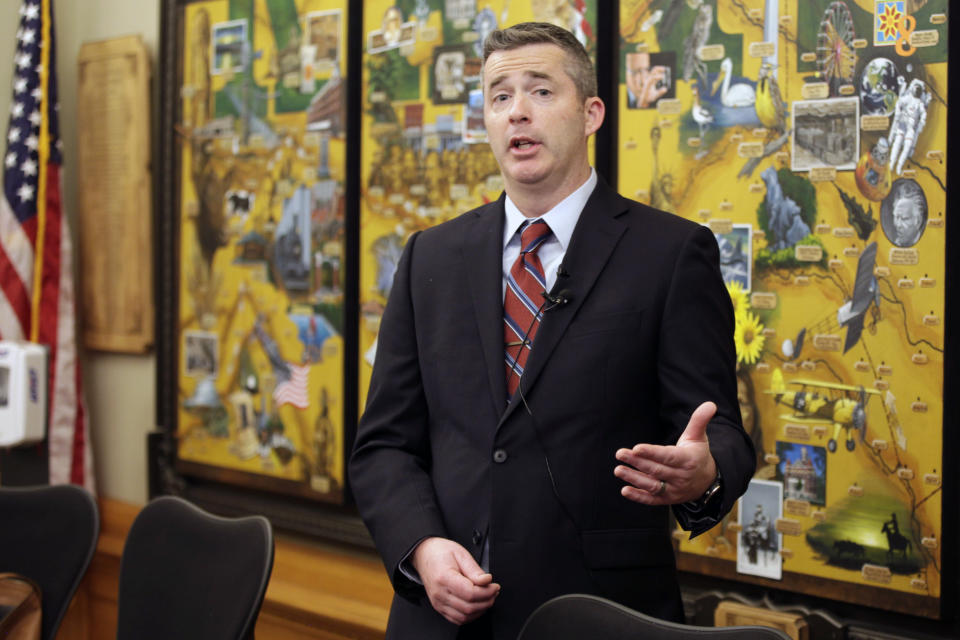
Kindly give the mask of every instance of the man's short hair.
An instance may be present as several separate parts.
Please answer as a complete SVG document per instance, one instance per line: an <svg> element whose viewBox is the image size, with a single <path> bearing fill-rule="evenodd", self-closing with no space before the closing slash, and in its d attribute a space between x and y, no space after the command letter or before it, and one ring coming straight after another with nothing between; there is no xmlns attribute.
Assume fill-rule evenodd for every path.
<svg viewBox="0 0 960 640"><path fill-rule="evenodd" d="M915 213L922 215L922 212L925 206L925 198L922 189L917 183L911 181L904 183L898 195L898 201L906 201L911 204L914 208Z"/></svg>
<svg viewBox="0 0 960 640"><path fill-rule="evenodd" d="M488 35L484 42L483 51L483 59L484 65L489 56L496 51L506 51L529 45L540 44L551 44L559 47L565 52L571 64L566 67L566 72L574 83L581 99L596 97L598 93L595 69L584 47L570 31L549 23L537 22L525 22L503 29L495 30Z"/></svg>

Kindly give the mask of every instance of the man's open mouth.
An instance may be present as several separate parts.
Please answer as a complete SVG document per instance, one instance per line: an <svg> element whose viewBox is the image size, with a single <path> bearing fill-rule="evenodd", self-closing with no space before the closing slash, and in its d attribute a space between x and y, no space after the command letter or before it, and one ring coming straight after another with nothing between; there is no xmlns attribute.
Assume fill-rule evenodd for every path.
<svg viewBox="0 0 960 640"><path fill-rule="evenodd" d="M511 139L510 146L513 148L523 150L528 149L537 144L537 142L528 138L519 137Z"/></svg>

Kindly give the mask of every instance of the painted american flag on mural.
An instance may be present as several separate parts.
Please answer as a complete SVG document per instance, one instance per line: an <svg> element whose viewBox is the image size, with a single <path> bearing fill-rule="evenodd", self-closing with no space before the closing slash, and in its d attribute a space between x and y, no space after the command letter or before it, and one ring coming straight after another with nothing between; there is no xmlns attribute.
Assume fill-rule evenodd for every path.
<svg viewBox="0 0 960 640"><path fill-rule="evenodd" d="M278 382L273 393L274 400L278 407L284 404L291 404L300 409L306 409L309 405L308 390L310 367L306 365L301 366L292 364L287 364L287 373L281 372L278 376Z"/></svg>
<svg viewBox="0 0 960 640"><path fill-rule="evenodd" d="M78 483L93 491L92 457L75 340L75 311L71 238L61 198L61 145L59 134L52 0L24 0L21 5L13 74L13 90L3 163L3 190L0 196L0 340L28 340L49 347L48 439L50 483Z"/></svg>

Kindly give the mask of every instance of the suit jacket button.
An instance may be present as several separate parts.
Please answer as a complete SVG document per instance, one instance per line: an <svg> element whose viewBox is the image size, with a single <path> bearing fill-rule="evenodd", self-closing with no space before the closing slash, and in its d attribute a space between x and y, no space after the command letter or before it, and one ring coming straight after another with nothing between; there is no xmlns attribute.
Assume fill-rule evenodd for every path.
<svg viewBox="0 0 960 640"><path fill-rule="evenodd" d="M472 541L475 546L479 546L482 540L482 535L479 530L475 529L472 534Z"/></svg>
<svg viewBox="0 0 960 640"><path fill-rule="evenodd" d="M508 456L507 457L507 452L503 449L496 449L493 454L493 461L496 463L502 463L506 461Z"/></svg>

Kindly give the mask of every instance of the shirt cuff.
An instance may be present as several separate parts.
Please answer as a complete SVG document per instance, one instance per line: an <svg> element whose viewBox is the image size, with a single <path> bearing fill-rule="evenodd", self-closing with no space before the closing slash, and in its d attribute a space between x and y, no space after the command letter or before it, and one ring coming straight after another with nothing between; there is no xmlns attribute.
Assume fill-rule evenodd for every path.
<svg viewBox="0 0 960 640"><path fill-rule="evenodd" d="M424 537L417 541L404 556L397 567L402 575L412 582L418 585L423 586L422 580L412 563L412 558L413 554L421 542L426 538Z"/></svg>

